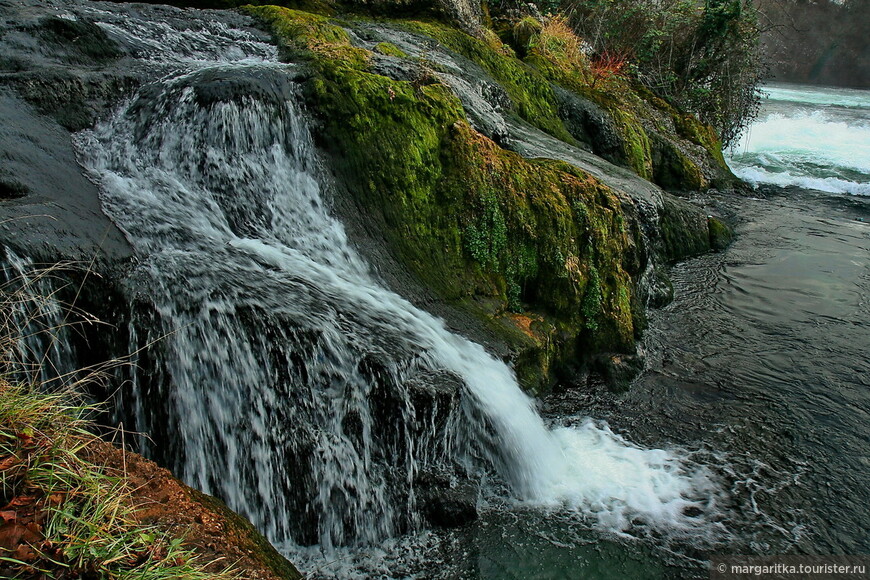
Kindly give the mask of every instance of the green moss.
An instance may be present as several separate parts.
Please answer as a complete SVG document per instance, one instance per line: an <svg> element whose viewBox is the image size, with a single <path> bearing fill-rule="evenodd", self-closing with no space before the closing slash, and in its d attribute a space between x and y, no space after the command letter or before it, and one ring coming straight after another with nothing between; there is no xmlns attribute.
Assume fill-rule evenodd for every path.
<svg viewBox="0 0 870 580"><path fill-rule="evenodd" d="M675 128L679 135L704 148L717 163L722 167L727 168L722 151L722 145L713 127L702 123L694 116L689 114L679 113L675 109L672 116Z"/></svg>
<svg viewBox="0 0 870 580"><path fill-rule="evenodd" d="M327 16L275 6L245 6L243 10L264 23L275 34L280 48L289 56L295 58L304 58L317 55L353 68L362 69L367 68L370 55L369 51L351 46L350 39L345 29L331 22Z"/></svg>
<svg viewBox="0 0 870 580"><path fill-rule="evenodd" d="M682 114L644 88L613 75L597 76L587 60L576 49L576 39L555 25L544 26L532 18L518 20L508 35L524 60L517 59L514 51L489 30L478 39L443 23L418 21L400 21L395 23L415 33L422 34L476 63L504 87L510 98L516 115L557 138L572 144L577 143L560 118L551 83L572 91L602 107L611 119L608 131L615 131L620 149L611 153L613 161L626 166L644 178L674 189L700 189L709 185L695 155L689 157L683 147L674 143L682 139L703 147L723 175L720 183L726 183L729 173L713 129L700 123L693 116ZM327 16L271 6L247 7L249 12L265 21L277 33L283 49L295 58L318 54L321 66L344 67L364 71L368 69L371 52L351 46L347 32ZM373 47L376 53L406 58L406 54L393 44L382 42ZM672 142L663 148L652 140Z"/></svg>
<svg viewBox="0 0 870 580"><path fill-rule="evenodd" d="M587 287L582 303L582 309L586 324L586 328L593 331L598 329L598 320L601 311L603 298L601 290L601 281L597 270L593 265L590 269Z"/></svg>
<svg viewBox="0 0 870 580"><path fill-rule="evenodd" d="M710 240L709 229L706 218L700 213L696 207L670 195L664 195L659 223L662 245L660 252L667 261L674 261L701 254L710 250Z"/></svg>
<svg viewBox="0 0 870 580"><path fill-rule="evenodd" d="M727 170L727 166L722 153L722 144L713 127L705 124L692 114L681 112L669 103L656 96L647 88L639 85L635 87L640 97L652 106L670 117L673 123L676 136L687 140L702 147L720 167Z"/></svg>
<svg viewBox="0 0 870 580"><path fill-rule="evenodd" d="M447 271L459 271L464 260L455 207L459 201L452 192L440 190L437 186L443 176L442 145L450 125L465 117L459 101L445 86L438 84L420 86L345 67L338 63L327 60L319 62L319 75L308 84L306 93L313 106L323 117L321 144L334 155L338 169L347 182L354 184L356 194L372 216L382 223L385 233L401 259L430 286L443 295L453 298L460 298L469 282L462 278L439 275Z"/></svg>
<svg viewBox="0 0 870 580"><path fill-rule="evenodd" d="M393 44L388 42L380 42L374 47L374 51L387 56L392 56L402 58L406 58L408 57L407 53L406 53Z"/></svg>
<svg viewBox="0 0 870 580"><path fill-rule="evenodd" d="M508 242L507 235L507 227L495 192L491 190L486 190L480 193L478 201L479 205L473 222L468 224L463 233L464 247L470 256L485 268L497 271L502 271L501 257L505 254Z"/></svg>
<svg viewBox="0 0 870 580"><path fill-rule="evenodd" d="M412 21L401 24L411 31L425 35L437 41L449 49L462 55L480 66L504 87L514 104L516 114L533 125L562 140L571 143L576 142L567 131L558 115L555 98L550 83L535 70L516 58L512 50L494 35L487 36L488 42L481 41L458 30L437 23Z"/></svg>
<svg viewBox="0 0 870 580"><path fill-rule="evenodd" d="M543 24L531 16L528 16L517 21L511 31L511 35L512 45L518 55L524 57L528 54L543 29Z"/></svg>
<svg viewBox="0 0 870 580"><path fill-rule="evenodd" d="M467 257L498 282L504 281L504 300L515 309L516 289L520 287L523 304L549 316L556 324L571 328L608 329L602 342L613 348L623 348L632 342L633 326L630 307L624 310L622 297L633 295L633 288L627 270L632 241L625 229L621 206L611 191L579 169L564 163L545 160L526 160L501 148L461 123L451 134L450 149L458 162L448 169L446 184L456 183L487 200L482 207L492 204L492 192L497 192L498 212L477 210L477 205L471 205L474 220L493 214L503 216L507 244L487 246L499 249L501 254L481 260L471 253ZM494 232L502 228L500 220L489 220L495 227ZM595 272L606 272L607 276L597 276Z"/></svg>
<svg viewBox="0 0 870 580"><path fill-rule="evenodd" d="M327 16L334 16L336 11L336 3L332 0L281 0L278 4L283 7L289 8L300 11ZM202 0L198 2L194 0L186 2L179 2L179 4L186 4L191 5L202 4L198 7L232 8L241 8L245 9L249 6L268 6L277 4L274 0Z"/></svg>
<svg viewBox="0 0 870 580"><path fill-rule="evenodd" d="M655 134L653 141L654 173L653 177L655 182L664 188L674 190L700 190L710 186L700 168L676 146L675 142Z"/></svg>
<svg viewBox="0 0 870 580"><path fill-rule="evenodd" d="M726 224L717 218L712 216L708 216L708 222L710 245L711 248L720 251L726 249L730 244L733 238L733 232Z"/></svg>
<svg viewBox="0 0 870 580"><path fill-rule="evenodd" d="M622 137L623 149L626 161L630 168L641 177L652 181L653 173L650 142L646 132L635 115L627 109L619 108L614 108L609 110Z"/></svg>
<svg viewBox="0 0 870 580"><path fill-rule="evenodd" d="M632 347L634 336L634 289L631 276L635 251L619 199L608 188L576 167L553 160L529 160L502 148L469 126L459 99L433 75L421 75L415 82L397 81L367 71L365 60L338 50L351 48L325 17L306 18L283 8L260 12L283 42L305 50L314 76L306 83L305 94L311 109L319 116L317 139L331 155L336 172L383 235L399 261L444 299L468 308L500 328L507 342L524 345L521 365L533 365L519 373L529 388L541 384L554 358L589 349L624 350ZM555 134L566 131L556 116L551 86L540 74L514 58L494 40L483 42L441 25L415 22L407 26L434 38L478 63L508 88L520 115Z"/></svg>

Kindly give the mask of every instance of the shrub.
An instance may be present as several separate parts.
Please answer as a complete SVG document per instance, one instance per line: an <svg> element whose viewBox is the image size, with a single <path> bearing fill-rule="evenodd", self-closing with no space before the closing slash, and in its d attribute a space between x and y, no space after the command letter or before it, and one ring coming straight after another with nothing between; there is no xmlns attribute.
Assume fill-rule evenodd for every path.
<svg viewBox="0 0 870 580"><path fill-rule="evenodd" d="M697 115L700 120L713 126L727 147L756 116L760 99L758 89L763 71L759 41L758 17L751 0L567 0L562 4L573 26L593 50L593 62L602 62L605 70L614 64L631 60L637 79L656 94L682 109Z"/></svg>

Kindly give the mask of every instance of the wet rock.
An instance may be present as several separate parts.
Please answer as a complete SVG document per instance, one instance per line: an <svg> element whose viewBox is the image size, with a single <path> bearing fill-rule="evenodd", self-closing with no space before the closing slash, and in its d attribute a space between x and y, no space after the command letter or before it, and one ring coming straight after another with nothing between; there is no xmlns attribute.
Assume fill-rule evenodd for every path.
<svg viewBox="0 0 870 580"><path fill-rule="evenodd" d="M84 19L73 19L50 16L41 20L34 30L35 35L58 51L65 54L67 61L76 64L92 64L105 62L121 57L122 53L117 46L100 27L94 23Z"/></svg>
<svg viewBox="0 0 870 580"><path fill-rule="evenodd" d="M0 177L0 199L15 199L23 197L29 192L29 188L14 178Z"/></svg>
<svg viewBox="0 0 870 580"><path fill-rule="evenodd" d="M697 207L681 199L671 196L664 196L660 215L660 231L661 255L668 261L675 261L707 252L710 248L710 238L709 229L706 217Z"/></svg>
<svg viewBox="0 0 870 580"><path fill-rule="evenodd" d="M592 365L593 371L600 375L610 390L618 392L627 390L634 379L643 369L643 358L638 355L614 354L603 354L596 357Z"/></svg>
<svg viewBox="0 0 870 580"><path fill-rule="evenodd" d="M380 55L373 55L372 68L372 72L376 74L400 81L414 81L418 75L419 66L404 59L392 56Z"/></svg>
<svg viewBox="0 0 870 580"><path fill-rule="evenodd" d="M605 110L591 101L584 99L569 91L555 86L554 93L557 99L559 115L569 133L588 150L614 163L624 163L625 161L618 132L612 120Z"/></svg>
<svg viewBox="0 0 870 580"><path fill-rule="evenodd" d="M710 240L710 247L715 250L720 251L726 249L730 244L733 238L733 232L730 227L721 220L713 216L708 216L708 224Z"/></svg>
<svg viewBox="0 0 870 580"><path fill-rule="evenodd" d="M705 186L705 181L700 169L682 152L673 140L666 139L656 133L650 132L650 138L653 172L653 181L667 190L686 191L695 191L701 189Z"/></svg>
<svg viewBox="0 0 870 580"><path fill-rule="evenodd" d="M18 93L41 113L51 117L67 130L74 132L90 127L122 96L131 92L139 82L135 77L101 72L80 71L58 68L33 70L10 75L6 80Z"/></svg>
<svg viewBox="0 0 870 580"><path fill-rule="evenodd" d="M645 304L651 308L660 308L672 302L674 297L674 287L668 275L663 266L650 264L648 271L644 273L644 275L639 286L644 292L644 296Z"/></svg>
<svg viewBox="0 0 870 580"><path fill-rule="evenodd" d="M702 509L696 506L689 506L683 510L683 513L686 517L695 518L702 516L704 513Z"/></svg>
<svg viewBox="0 0 870 580"><path fill-rule="evenodd" d="M417 479L420 490L419 500L423 514L430 523L437 526L449 528L458 527L476 520L478 516L477 506L478 492L477 486L473 483L468 481L457 483L447 476L428 473L422 475Z"/></svg>
<svg viewBox="0 0 870 580"><path fill-rule="evenodd" d="M132 256L132 250L121 232L101 211L97 187L85 178L77 164L68 132L50 119L40 115L28 104L8 91L0 91L0 155L3 159L3 172L0 176L0 242L16 249L36 260L49 263L64 260L88 262L94 259L96 268L124 262Z"/></svg>
<svg viewBox="0 0 870 580"><path fill-rule="evenodd" d="M267 69L257 70L208 69L197 74L192 82L198 103L203 106L208 106L217 102L239 102L243 99L251 99L270 103L279 104L294 98L294 81L299 80L293 75L289 75L284 71L271 70Z"/></svg>

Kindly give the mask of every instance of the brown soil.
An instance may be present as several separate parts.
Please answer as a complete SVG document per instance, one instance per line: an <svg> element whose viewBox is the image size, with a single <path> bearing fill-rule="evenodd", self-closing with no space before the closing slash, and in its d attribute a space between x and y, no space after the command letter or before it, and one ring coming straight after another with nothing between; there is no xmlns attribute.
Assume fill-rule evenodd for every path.
<svg viewBox="0 0 870 580"><path fill-rule="evenodd" d="M291 563L281 556L249 522L233 512L221 501L191 488L174 478L169 471L136 454L119 449L96 438L83 452L91 463L104 466L108 475L125 477L131 490L136 515L141 523L155 526L175 537L183 537L186 545L197 553L209 571L219 572L231 565L246 580L278 580L302 578ZM45 556L51 557L56 548L44 539L43 528L48 506L61 504L65 498L60 494L43 497L24 488L16 497L2 498L0 510L0 553L25 563L45 562ZM24 572L25 567L14 568L0 562L0 578L84 578L79 574L71 576L63 569L54 570L52 576ZM14 475L16 467L14 457L0 458L0 476Z"/></svg>
<svg viewBox="0 0 870 580"><path fill-rule="evenodd" d="M156 525L176 536L184 536L187 545L195 550L217 572L232 563L247 578L253 580L276 580L301 577L289 562L279 554L247 520L231 511L221 500L202 493L180 482L167 470L137 454L126 452L102 441L95 441L89 448L89 459L96 464L103 465L119 474L124 474L132 490L141 523Z"/></svg>

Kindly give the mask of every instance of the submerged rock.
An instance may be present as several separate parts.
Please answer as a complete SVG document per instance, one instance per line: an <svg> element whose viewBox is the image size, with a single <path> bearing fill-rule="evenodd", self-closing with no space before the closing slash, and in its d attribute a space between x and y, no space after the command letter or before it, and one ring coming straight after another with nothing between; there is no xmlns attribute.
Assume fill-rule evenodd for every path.
<svg viewBox="0 0 870 580"><path fill-rule="evenodd" d="M642 357L635 355L613 354L605 354L597 356L593 364L593 369L602 377L609 389L619 392L627 390L634 378L638 376L643 369L644 362Z"/></svg>
<svg viewBox="0 0 870 580"><path fill-rule="evenodd" d="M73 19L50 16L42 19L33 28L35 35L45 42L54 47L58 52L65 53L66 60L74 64L92 64L105 62L121 57L123 53L119 49L117 45L110 39L104 30L88 19Z"/></svg>

